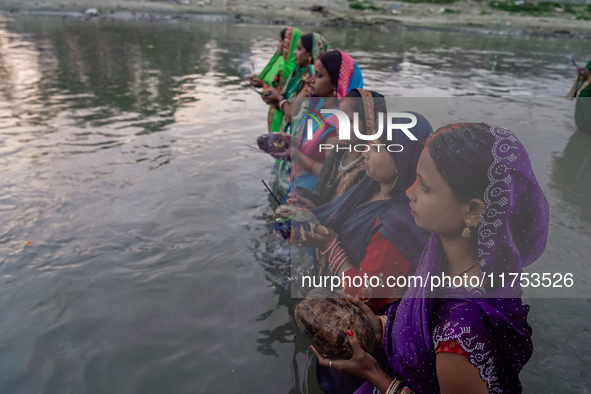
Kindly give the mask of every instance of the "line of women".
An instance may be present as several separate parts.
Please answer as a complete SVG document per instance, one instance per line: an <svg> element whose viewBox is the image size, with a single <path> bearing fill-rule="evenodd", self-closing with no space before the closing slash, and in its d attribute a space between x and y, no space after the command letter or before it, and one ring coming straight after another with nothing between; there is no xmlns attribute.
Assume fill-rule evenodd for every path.
<svg viewBox="0 0 591 394"><path fill-rule="evenodd" d="M470 286L472 279L519 272L540 257L545 248L549 221L548 204L532 170L528 154L516 135L503 127L481 123L451 124L434 131L426 117L399 107L395 112L411 112L418 121L410 130L417 140L396 129L388 142L385 132L371 140L368 151L360 152L350 148L360 143L360 136L374 136L388 108L381 94L363 89L362 73L352 57L341 51L330 51L327 43L318 33L301 35L298 29L288 28L281 32L276 59L250 83L270 91L264 99L269 105L269 131L282 133L285 149L272 155L278 160L276 177L285 176L285 203L310 212L321 225L294 233L293 241L313 251L317 274L353 278L366 275L382 278L414 275L425 279L440 274L463 278L462 286L451 285L433 290L427 287L347 286L341 290L367 315L380 347L370 355L360 346L353 330L345 333L355 355L349 360L329 360L312 348L318 358L316 376L324 393L521 393L519 373L532 354L531 328L527 322L528 307L521 302L521 287L485 280L481 286ZM337 116L325 117L325 122L307 122L320 109L339 109L354 119L357 112L357 132L346 140L339 139ZM391 143L403 147L396 152L383 148ZM275 67L277 72L271 79L265 70ZM340 149L320 150L322 144ZM273 119L282 111L281 122ZM395 123L408 123L403 119L395 119Z"/></svg>

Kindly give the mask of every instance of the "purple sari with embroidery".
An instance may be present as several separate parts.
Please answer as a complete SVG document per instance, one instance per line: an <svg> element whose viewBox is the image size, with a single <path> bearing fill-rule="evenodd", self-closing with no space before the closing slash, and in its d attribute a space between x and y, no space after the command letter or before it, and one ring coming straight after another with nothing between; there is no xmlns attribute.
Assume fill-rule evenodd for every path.
<svg viewBox="0 0 591 394"><path fill-rule="evenodd" d="M521 287L498 287L486 282L484 288L444 288L432 293L428 287L411 287L399 304L389 309L385 343L387 363L381 363L386 373L399 379L416 394L440 393L436 371L435 350L440 341L456 340L469 355L470 362L478 368L482 379L487 382L489 393L522 393L518 374L532 355L531 329L527 322L528 306L521 303ZM534 262L544 252L548 233L549 209L547 201L536 179L526 150L512 132L491 124L490 132L497 138L492 150L494 161L488 171L489 183L484 196L485 208L480 216L481 222L478 233L479 264L484 274L520 273L524 267ZM440 273L444 252L439 236L433 235L422 254L416 274L423 277ZM380 392L369 381L356 390L356 394L367 394Z"/></svg>

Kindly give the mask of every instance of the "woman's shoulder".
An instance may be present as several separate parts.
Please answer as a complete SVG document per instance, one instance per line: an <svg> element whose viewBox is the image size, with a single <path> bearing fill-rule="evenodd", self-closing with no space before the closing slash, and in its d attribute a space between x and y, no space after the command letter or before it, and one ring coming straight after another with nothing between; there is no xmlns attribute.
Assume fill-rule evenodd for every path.
<svg viewBox="0 0 591 394"><path fill-rule="evenodd" d="M492 331L508 328L509 331L519 328L520 332L526 333L530 330L527 318L529 307L523 304L520 298L507 298L503 299L489 298L478 298L478 291L473 298L437 298L432 312L431 329L442 337L445 332L479 333L484 336L489 336Z"/></svg>
<svg viewBox="0 0 591 394"><path fill-rule="evenodd" d="M485 313L476 301L468 298L439 298L435 300L435 307L433 310L434 321L446 320L448 321L455 320L464 321L467 316L480 318L485 316Z"/></svg>
<svg viewBox="0 0 591 394"><path fill-rule="evenodd" d="M436 299L433 312L431 328L433 341L435 348L441 342L456 340L468 351L471 347L476 346L475 341L481 343L480 347L491 345L491 327L485 312L478 304L469 299Z"/></svg>

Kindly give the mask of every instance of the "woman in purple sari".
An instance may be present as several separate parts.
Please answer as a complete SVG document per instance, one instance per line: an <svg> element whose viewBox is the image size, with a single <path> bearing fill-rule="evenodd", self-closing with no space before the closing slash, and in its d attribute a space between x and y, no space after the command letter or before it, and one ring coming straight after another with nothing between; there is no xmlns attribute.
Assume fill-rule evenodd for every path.
<svg viewBox="0 0 591 394"><path fill-rule="evenodd" d="M355 392L359 394L428 393L522 393L519 373L532 354L531 328L527 322L528 306L522 304L520 284L500 283L499 274L517 273L540 257L546 246L549 216L548 203L536 179L526 150L513 133L499 126L469 123L447 126L437 131L428 141L417 168L417 182L407 191L413 215L418 226L433 233L422 255L415 275L426 279L444 272L447 276L464 278L461 287L452 285L431 290L429 286L410 287L399 304L390 308L386 316L377 317L361 302L354 300L369 317L378 341L384 341L386 359L377 361L360 347L353 331L346 332L355 354L350 360L329 360L316 353L321 364L368 380ZM485 278L479 286L468 285Z"/></svg>

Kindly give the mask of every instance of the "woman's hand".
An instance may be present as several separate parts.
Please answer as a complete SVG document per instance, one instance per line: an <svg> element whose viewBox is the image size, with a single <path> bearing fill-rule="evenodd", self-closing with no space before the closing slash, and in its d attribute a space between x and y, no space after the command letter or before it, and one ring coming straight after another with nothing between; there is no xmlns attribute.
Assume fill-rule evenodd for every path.
<svg viewBox="0 0 591 394"><path fill-rule="evenodd" d="M264 86L264 82L258 79L256 75L251 75L249 78L250 85L257 88L261 88Z"/></svg>
<svg viewBox="0 0 591 394"><path fill-rule="evenodd" d="M577 69L579 77L584 80L588 80L591 75L590 71L587 69L582 67Z"/></svg>
<svg viewBox="0 0 591 394"><path fill-rule="evenodd" d="M288 194L287 204L285 205L298 205L306 207L316 207L316 206L311 200L301 196L296 195L293 191Z"/></svg>
<svg viewBox="0 0 591 394"><path fill-rule="evenodd" d="M264 102L270 105L278 105L278 104L282 99L283 101L283 97L276 89L272 88L267 89L266 91L271 93L269 93L261 96Z"/></svg>
<svg viewBox="0 0 591 394"><path fill-rule="evenodd" d="M373 312L369 307L369 306L362 301L356 298L349 296L349 300L358 307L359 307L369 320L370 326L376 337L378 343L381 343L383 334L382 329L382 324L380 320Z"/></svg>
<svg viewBox="0 0 591 394"><path fill-rule="evenodd" d="M310 89L309 85L306 83L300 92L300 93L297 94L297 97L302 98L309 97L311 96Z"/></svg>
<svg viewBox="0 0 591 394"><path fill-rule="evenodd" d="M348 339L354 354L350 360L329 360L318 353L315 348L311 346L311 348L318 358L318 362L322 366L338 370L342 372L369 380L372 373L379 369L379 366L376 360L368 353L363 350L352 330L347 330Z"/></svg>
<svg viewBox="0 0 591 394"><path fill-rule="evenodd" d="M305 163L308 157L304 154L296 147L294 146L293 148L292 146L290 151L292 158L293 158L303 164L304 163Z"/></svg>

